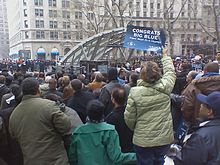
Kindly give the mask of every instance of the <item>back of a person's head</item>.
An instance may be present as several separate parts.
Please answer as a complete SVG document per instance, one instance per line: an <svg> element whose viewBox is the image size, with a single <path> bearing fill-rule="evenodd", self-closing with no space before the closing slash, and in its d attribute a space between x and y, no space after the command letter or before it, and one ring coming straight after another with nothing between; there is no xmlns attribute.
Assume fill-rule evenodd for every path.
<svg viewBox="0 0 220 165"><path fill-rule="evenodd" d="M69 85L70 81L70 80L69 76L63 76L62 81L63 86L65 86Z"/></svg>
<svg viewBox="0 0 220 165"><path fill-rule="evenodd" d="M23 95L36 95L39 89L37 88L39 88L39 84L38 80L37 80L33 78L27 78L23 80L21 87L22 87L22 91Z"/></svg>
<svg viewBox="0 0 220 165"><path fill-rule="evenodd" d="M24 76L24 78L33 77L32 73L25 73Z"/></svg>
<svg viewBox="0 0 220 165"><path fill-rule="evenodd" d="M37 78L38 78L39 74L39 72L34 72L34 77Z"/></svg>
<svg viewBox="0 0 220 165"><path fill-rule="evenodd" d="M204 72L207 73L211 72L218 73L219 73L219 67L218 63L213 62L209 62L211 63L206 64L204 68Z"/></svg>
<svg viewBox="0 0 220 165"><path fill-rule="evenodd" d="M100 73L96 73L95 76L95 81L98 82L102 82L103 78L103 75Z"/></svg>
<svg viewBox="0 0 220 165"><path fill-rule="evenodd" d="M77 80L78 79L81 81L85 80L86 76L83 74L78 74L77 76Z"/></svg>
<svg viewBox="0 0 220 165"><path fill-rule="evenodd" d="M0 75L0 84L5 84L6 77L4 75Z"/></svg>
<svg viewBox="0 0 220 165"><path fill-rule="evenodd" d="M90 100L92 101L88 102L87 107L86 105L87 115L90 121L101 122L103 118L104 113L104 109L105 107L103 103L97 100Z"/></svg>
<svg viewBox="0 0 220 165"><path fill-rule="evenodd" d="M16 97L17 96L21 95L21 87L17 84L13 84L10 86L12 94Z"/></svg>
<svg viewBox="0 0 220 165"><path fill-rule="evenodd" d="M152 61L147 61L149 62L144 63L143 67L141 71L141 76L140 76L142 80L148 83L152 84L159 80L161 77L161 71L157 63L156 63Z"/></svg>
<svg viewBox="0 0 220 165"><path fill-rule="evenodd" d="M5 80L5 84L8 86L12 83L13 79L13 77L11 76L7 76Z"/></svg>
<svg viewBox="0 0 220 165"><path fill-rule="evenodd" d="M111 67L108 71L108 80L110 81L117 80L117 74L118 76L117 68L112 67L112 69Z"/></svg>
<svg viewBox="0 0 220 165"><path fill-rule="evenodd" d="M124 87L122 86L118 86L120 87L115 87L112 92L112 97L115 101L117 104L121 105L121 106L125 104L126 100L126 92Z"/></svg>
<svg viewBox="0 0 220 165"><path fill-rule="evenodd" d="M47 95L43 98L48 99L52 101L59 102L57 101L62 102L62 98L59 96L55 94L51 93Z"/></svg>
<svg viewBox="0 0 220 165"><path fill-rule="evenodd" d="M57 85L57 80L55 78L51 78L49 81L49 88L52 89L56 89Z"/></svg>
<svg viewBox="0 0 220 165"><path fill-rule="evenodd" d="M130 75L130 79L132 83L137 84L137 80L139 79L139 74L135 73L133 73Z"/></svg>
<svg viewBox="0 0 220 165"><path fill-rule="evenodd" d="M71 86L74 91L80 91L82 89L82 85L83 85L81 81L78 79L73 79L71 82Z"/></svg>

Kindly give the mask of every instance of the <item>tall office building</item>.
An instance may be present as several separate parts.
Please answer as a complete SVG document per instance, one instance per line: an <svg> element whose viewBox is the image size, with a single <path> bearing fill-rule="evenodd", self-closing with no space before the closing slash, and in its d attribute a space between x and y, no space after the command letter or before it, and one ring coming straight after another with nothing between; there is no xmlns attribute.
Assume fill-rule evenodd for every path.
<svg viewBox="0 0 220 165"><path fill-rule="evenodd" d="M72 16L69 0L7 0L8 14L9 28L10 42L10 56L13 58L34 59L51 60L57 60L59 56L61 56L65 54L73 47L74 43L80 42L75 38L73 43L73 38L76 34L72 28L70 20Z"/></svg>
<svg viewBox="0 0 220 165"><path fill-rule="evenodd" d="M8 58L9 52L9 41L8 26L7 17L6 0L0 0L0 59L3 59Z"/></svg>

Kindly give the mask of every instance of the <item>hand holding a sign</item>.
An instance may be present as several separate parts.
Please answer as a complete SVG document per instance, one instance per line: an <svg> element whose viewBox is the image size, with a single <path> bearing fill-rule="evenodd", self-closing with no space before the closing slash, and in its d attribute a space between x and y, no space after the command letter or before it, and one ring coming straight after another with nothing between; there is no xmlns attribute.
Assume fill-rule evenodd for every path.
<svg viewBox="0 0 220 165"><path fill-rule="evenodd" d="M168 55L168 47L166 46L167 47L163 47L163 57L167 57Z"/></svg>

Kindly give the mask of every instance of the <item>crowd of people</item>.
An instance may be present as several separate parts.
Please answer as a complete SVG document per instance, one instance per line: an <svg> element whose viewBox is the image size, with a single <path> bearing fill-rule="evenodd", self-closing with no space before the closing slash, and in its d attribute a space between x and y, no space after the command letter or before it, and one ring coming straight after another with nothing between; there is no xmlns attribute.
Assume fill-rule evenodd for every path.
<svg viewBox="0 0 220 165"><path fill-rule="evenodd" d="M136 65L135 69L126 63L120 67L109 67L107 76L94 69L87 75L77 74L72 70L66 70L43 72L46 70L27 70L18 69L12 72L3 68L0 75L0 164L13 165L104 165L129 164L150 165L164 165L166 155L173 159L174 163L178 165L185 165L220 164L220 115L220 77L219 73L220 53L216 54L216 59L205 61L202 56L197 56L190 60L181 58L172 59L165 48L160 60L150 60Z"/></svg>

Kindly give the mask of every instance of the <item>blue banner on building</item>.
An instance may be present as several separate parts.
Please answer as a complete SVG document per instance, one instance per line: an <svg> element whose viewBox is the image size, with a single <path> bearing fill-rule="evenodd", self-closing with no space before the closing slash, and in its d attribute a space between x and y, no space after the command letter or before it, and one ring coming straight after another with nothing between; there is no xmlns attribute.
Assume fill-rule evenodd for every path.
<svg viewBox="0 0 220 165"><path fill-rule="evenodd" d="M165 34L163 30L154 30L154 29L149 27L131 26L127 26L127 30L126 35L124 41L124 47L134 49L149 51L152 51L160 53L162 52L162 47L166 45L165 44L166 39Z"/></svg>

